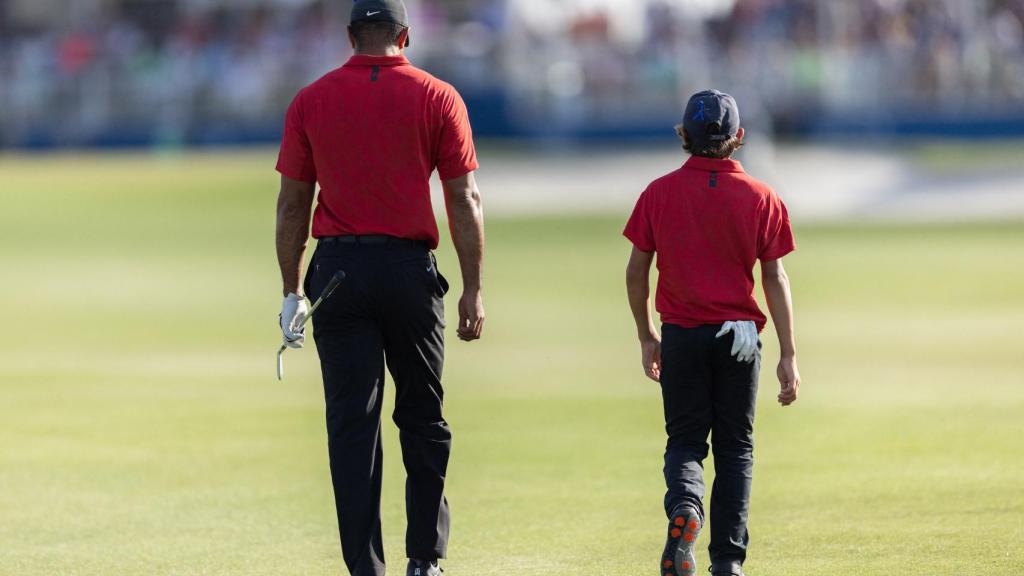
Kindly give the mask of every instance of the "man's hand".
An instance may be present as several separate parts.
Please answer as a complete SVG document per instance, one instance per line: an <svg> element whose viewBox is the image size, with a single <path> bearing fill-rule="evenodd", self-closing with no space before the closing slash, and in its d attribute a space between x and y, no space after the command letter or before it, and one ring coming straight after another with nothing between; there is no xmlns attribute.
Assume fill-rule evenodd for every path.
<svg viewBox="0 0 1024 576"><path fill-rule="evenodd" d="M655 333L649 339L641 340L642 366L647 377L656 382L660 382L661 368L661 341Z"/></svg>
<svg viewBox="0 0 1024 576"><path fill-rule="evenodd" d="M734 336L733 343L731 350L731 355L735 356L740 363L748 363L753 362L758 352L758 346L759 338L756 324L752 321L730 321L724 323L720 331L716 335L717 339L733 331Z"/></svg>
<svg viewBox="0 0 1024 576"><path fill-rule="evenodd" d="M481 338L484 320L484 310L481 293L484 244L484 227L480 193L477 187L474 173L471 172L461 177L444 181L443 184L451 234L460 265L463 283L463 294L459 301L459 322L457 333L460 339L467 342Z"/></svg>
<svg viewBox="0 0 1024 576"><path fill-rule="evenodd" d="M463 341L468 342L481 339L485 315L481 291L465 291L459 301L458 309L459 311L459 323L457 331L458 337Z"/></svg>
<svg viewBox="0 0 1024 576"><path fill-rule="evenodd" d="M284 298L281 313L279 318L285 345L294 349L303 348L305 339L303 323L308 313L308 307L305 298L294 293L290 293Z"/></svg>
<svg viewBox="0 0 1024 576"><path fill-rule="evenodd" d="M779 403L783 406L789 406L797 400L800 387L800 377L795 356L789 357L783 356L780 361L777 370L777 375L780 383L781 389L778 399Z"/></svg>

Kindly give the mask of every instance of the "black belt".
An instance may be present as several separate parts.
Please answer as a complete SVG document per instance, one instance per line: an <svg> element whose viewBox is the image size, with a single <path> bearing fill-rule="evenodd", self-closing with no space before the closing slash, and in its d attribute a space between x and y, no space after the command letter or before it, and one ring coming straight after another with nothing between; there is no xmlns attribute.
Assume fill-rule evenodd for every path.
<svg viewBox="0 0 1024 576"><path fill-rule="evenodd" d="M421 247L426 248L427 244L423 241L396 237L387 235L347 235L345 236L339 236L325 237L318 239L318 243L322 245L343 244L389 245L397 245Z"/></svg>

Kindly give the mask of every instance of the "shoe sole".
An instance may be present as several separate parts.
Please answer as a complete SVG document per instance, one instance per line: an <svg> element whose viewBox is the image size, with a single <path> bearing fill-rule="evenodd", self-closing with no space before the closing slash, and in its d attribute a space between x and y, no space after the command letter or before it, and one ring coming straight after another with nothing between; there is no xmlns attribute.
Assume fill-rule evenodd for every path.
<svg viewBox="0 0 1024 576"><path fill-rule="evenodd" d="M695 576L697 567L694 550L697 538L701 529L700 519L692 509L683 508L681 512L673 516L670 520L666 545L661 561L660 572L662 576Z"/></svg>

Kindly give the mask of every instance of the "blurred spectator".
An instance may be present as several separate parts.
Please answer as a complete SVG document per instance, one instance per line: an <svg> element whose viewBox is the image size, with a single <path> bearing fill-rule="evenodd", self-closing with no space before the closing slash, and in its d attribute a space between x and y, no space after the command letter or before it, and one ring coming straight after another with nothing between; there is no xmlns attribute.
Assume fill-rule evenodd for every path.
<svg viewBox="0 0 1024 576"><path fill-rule="evenodd" d="M478 106L473 108L507 116L502 127L523 134L538 132L624 131L674 120L688 94L711 85L734 92L762 126L797 129L808 111L879 121L901 112L965 116L1002 111L1019 115L1024 108L1024 0L679 0L407 0L415 23L411 57L438 76L457 84L470 100L510 102L509 106ZM301 86L344 62L350 52L345 32L348 4L337 0L283 0L239 3L222 0L81 0L68 4L46 0L5 0L0 7L0 145L68 145L150 143L216 143L274 139L288 101Z"/></svg>

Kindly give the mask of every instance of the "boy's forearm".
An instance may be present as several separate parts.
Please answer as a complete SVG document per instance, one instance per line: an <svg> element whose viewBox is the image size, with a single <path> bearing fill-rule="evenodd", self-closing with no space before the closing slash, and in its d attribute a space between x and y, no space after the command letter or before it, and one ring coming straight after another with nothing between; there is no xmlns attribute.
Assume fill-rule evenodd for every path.
<svg viewBox="0 0 1024 576"><path fill-rule="evenodd" d="M657 339L657 331L652 318L649 299L650 293L650 271L653 255L634 250L627 267L626 276L627 295L632 314L636 325L638 338L642 341Z"/></svg>
<svg viewBox="0 0 1024 576"><path fill-rule="evenodd" d="M789 280L785 272L781 271L777 273L763 276L763 287L768 307L774 323L779 341L782 357L796 357L796 348L793 323L793 306Z"/></svg>
<svg viewBox="0 0 1024 576"><path fill-rule="evenodd" d="M627 282L629 303L633 315L637 330L638 339L645 341L656 337L656 328L653 322L650 310L649 295L649 287L645 282L642 287L639 283Z"/></svg>

